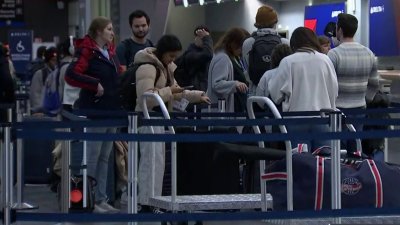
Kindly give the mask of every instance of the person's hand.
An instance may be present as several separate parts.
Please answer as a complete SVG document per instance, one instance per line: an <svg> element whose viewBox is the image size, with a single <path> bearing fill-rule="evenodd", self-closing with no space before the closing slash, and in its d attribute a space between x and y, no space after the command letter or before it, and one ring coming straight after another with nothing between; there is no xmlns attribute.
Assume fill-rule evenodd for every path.
<svg viewBox="0 0 400 225"><path fill-rule="evenodd" d="M200 101L202 103L212 104L211 103L211 101L208 96L204 95L202 95Z"/></svg>
<svg viewBox="0 0 400 225"><path fill-rule="evenodd" d="M104 93L104 89L102 85L99 83L98 82L97 91L97 92L95 96L97 97L101 97Z"/></svg>
<svg viewBox="0 0 400 225"><path fill-rule="evenodd" d="M201 38L205 37L206 36L210 35L209 32L208 32L204 29L200 29L196 30L196 35Z"/></svg>
<svg viewBox="0 0 400 225"><path fill-rule="evenodd" d="M170 87L172 94L180 93L184 91L185 90L177 85L174 85Z"/></svg>
<svg viewBox="0 0 400 225"><path fill-rule="evenodd" d="M236 88L239 92L244 93L246 93L248 90L248 88L246 84L242 82L237 81L236 84Z"/></svg>

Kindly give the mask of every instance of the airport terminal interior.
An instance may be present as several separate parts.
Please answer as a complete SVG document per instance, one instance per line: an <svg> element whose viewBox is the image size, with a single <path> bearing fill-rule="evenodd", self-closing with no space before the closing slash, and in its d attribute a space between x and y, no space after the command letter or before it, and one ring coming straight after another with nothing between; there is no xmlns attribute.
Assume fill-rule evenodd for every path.
<svg viewBox="0 0 400 225"><path fill-rule="evenodd" d="M2 121L1 164L1 202L2 214L0 224L35 225L83 225L99 224L121 225L130 224L151 225L156 224L203 225L323 224L400 224L400 204L392 203L400 194L395 194L400 182L400 135L399 131L400 107L400 0L5 0L0 2L0 42L8 48L8 56L13 64L17 98L12 114L13 129L7 130L10 125ZM119 212L75 210L84 204L96 205L93 199L81 200L86 196L91 196L91 189L72 192L69 186L70 169L80 174L90 167L73 168L72 162L81 162L83 149L87 148L78 135L100 142L99 137L116 142L116 134L104 135L86 134L80 122L89 126L91 121L72 115L69 110L62 117L75 120L69 125L54 115L39 119L32 114L26 82L30 64L37 56L38 49L43 46L48 49L66 41L69 46L74 45L87 34L92 21L100 17L108 18L113 27L112 41L117 46L127 39L133 39L129 15L136 10L143 10L149 16L148 31L142 35L155 44L168 33L178 37L183 52L195 44L199 32L209 37L214 46L210 46L210 51L232 27L242 28L250 39L256 32L261 7L266 6L273 11L275 20L272 29L289 44L298 27L306 27L318 36L328 37L330 49L339 46L337 22L339 14L349 14L358 19L358 28L352 39L371 50L376 61L377 91L388 102L387 106L375 110L386 117L371 118L370 123L377 126L365 132L340 133L336 128L345 129L339 121L349 119L369 125L364 113L360 108L348 112L362 117L347 117L335 112L328 112L329 118L323 117L340 139L350 136L357 140L357 151L361 145L361 139L376 138L380 144L364 161L352 158L355 162L340 161L341 148L339 139L332 140L332 155L329 149L329 164L319 156L313 157L313 175L301 174L294 163L295 155L302 152L302 144L293 149L284 142L288 137L298 140L271 119L273 125L257 126L259 132L269 133L262 140L250 120L257 113L251 112L256 102L268 105L270 100L254 98L244 114L231 116L225 101L212 102L224 115L220 116L205 106L203 112L211 114L199 119L190 113L177 119L171 114L171 119L179 125L165 123L148 125L168 130L167 135L154 142L153 149L165 142L165 173L163 183L162 196L151 196L148 211L143 208L138 218L129 216L142 209L136 198L129 199L127 187L136 192L138 166L143 166L136 162L138 152L134 136L126 132L137 133L136 113L128 118L107 112L96 116L109 119L93 126L102 127L114 123L123 128L120 137L131 142L120 155L113 153L121 146L114 145L110 160L121 160L126 173L118 177L118 164L107 162L112 175L108 174L108 182L98 182L107 186L108 202ZM340 167L340 162L361 165L355 173L370 171L375 186L368 186L369 192L361 192L367 189L357 178L334 182L323 174L346 174ZM289 190L286 181L300 182L309 179L313 190L311 207L296 210L288 199L304 190ZM56 148L71 161L59 159L57 170L64 178L55 185L54 164L52 152ZM259 160L258 156L272 166L276 161L282 162L276 171L264 170L260 176ZM155 92L160 73L158 68L153 92L148 97L164 106L163 100ZM239 55L236 61L244 74L248 74L243 55ZM46 158L44 174L35 174L31 168L36 168ZM166 105L155 118L170 118ZM350 202L362 201L366 196L371 197L368 207ZM155 166L149 169L153 187L157 174ZM303 178L297 179L282 170L293 168L293 174L300 174ZM108 61L112 61L107 48L99 48ZM251 95L251 81L244 94L248 102ZM237 142L245 143L251 153L244 154L245 148L238 146ZM91 180L81 179L74 184L87 185ZM271 180L279 184L270 188L263 186ZM137 137L152 141L151 135L141 134ZM284 196L279 209L275 207L279 199L277 195ZM385 168L386 174L381 174L372 168ZM216 120L217 125L207 124L206 119ZM282 151L274 152L278 140ZM152 123L146 116L140 123ZM173 140L181 134L183 142ZM293 157L293 165L284 159ZM336 195L329 192L337 186ZM286 126L296 124L289 119ZM71 75L70 83L78 82ZM353 207L341 209L346 203ZM188 135L187 130L200 136ZM266 157L264 150L273 152ZM68 73L76 73L68 66ZM351 87L339 82L338 86ZM363 193L365 197L357 197L358 193ZM182 107L184 112L189 101ZM327 137L316 135L315 139ZM199 98L204 98L207 90ZM307 138L307 134L297 133ZM125 69L130 67L126 61ZM333 24L329 31L328 24ZM311 143L304 148L311 148Z"/></svg>

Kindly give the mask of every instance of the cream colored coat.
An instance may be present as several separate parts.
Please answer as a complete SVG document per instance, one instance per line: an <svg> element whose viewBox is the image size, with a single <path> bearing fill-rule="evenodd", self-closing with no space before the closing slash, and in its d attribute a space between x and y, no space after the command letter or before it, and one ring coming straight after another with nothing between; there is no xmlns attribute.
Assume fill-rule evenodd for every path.
<svg viewBox="0 0 400 225"><path fill-rule="evenodd" d="M136 63L152 63L156 65L160 71L160 76L154 86L157 70L153 65L147 64L141 65L136 72L136 87L138 99L137 100L136 111L142 111L141 104L142 104L140 96L147 91L153 91L157 93L164 102L168 103L169 109L171 109L173 101L185 98L190 102L199 102L204 91L185 91L182 93L176 94L172 94L171 89L167 84L167 77L169 76L171 80L173 80L172 84L177 84L173 77L173 72L176 68L176 64L172 63L165 68L161 62L154 53L156 49L154 48L146 48L136 53L134 61ZM139 188L138 193L138 202L143 205L149 205L149 199L154 196L161 196L162 192L163 179L165 167L165 143L161 142L140 142L140 153L141 155L138 170L138 184ZM154 99L147 99L147 106L150 110L158 104ZM142 134L148 133L152 133L151 128L142 126L137 130ZM159 134L164 134L164 127L160 126L153 126L154 133Z"/></svg>
<svg viewBox="0 0 400 225"><path fill-rule="evenodd" d="M157 81L155 85L154 85L156 77L157 71L155 67L150 64L146 64L142 65L137 69L136 74L136 87L138 99L137 100L136 111L142 111L141 106L142 103L140 98L144 92L149 91L153 91L157 93L165 103L168 103L168 109L172 109L172 105L174 100L180 100L185 97L189 102L193 103L200 102L201 97L205 93L201 91L193 91L185 90L184 92L176 94L172 94L171 89L167 84L167 79L168 75L173 80L172 84L178 85L173 77L173 73L176 68L176 64L171 63L165 68L161 61L156 57L155 53L156 49L152 47L148 47L140 51L135 55L134 62L137 63L144 63L148 62L151 63L156 64L160 71L160 76ZM147 105L150 111L154 107L158 105L154 99L148 99Z"/></svg>

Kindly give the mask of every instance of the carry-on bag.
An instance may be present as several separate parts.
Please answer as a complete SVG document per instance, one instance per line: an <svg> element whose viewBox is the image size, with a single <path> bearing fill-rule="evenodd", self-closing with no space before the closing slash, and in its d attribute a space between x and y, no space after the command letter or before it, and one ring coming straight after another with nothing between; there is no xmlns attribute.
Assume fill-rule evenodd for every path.
<svg viewBox="0 0 400 225"><path fill-rule="evenodd" d="M71 170L70 185L69 201L70 203L69 212L91 212L94 210L95 200L95 194L94 187L98 184L94 177L87 175L87 166L86 147L87 141L71 141L70 157L71 157L69 169ZM86 199L86 205L83 204ZM86 129L83 130L86 132ZM81 174L78 172L81 171Z"/></svg>
<svg viewBox="0 0 400 225"><path fill-rule="evenodd" d="M400 196L398 193L398 182L400 179L400 166L370 159L351 159L347 158L341 160L341 198L342 208L371 208L394 207L400 207ZM325 154L313 154L306 152L301 153L295 153L292 158L293 164L293 202L295 210L310 209L318 210L331 208L331 163L330 156ZM284 160L279 160L274 162L267 168L267 172L262 176L267 185L267 190L273 197L273 206L274 210L286 210L286 165Z"/></svg>

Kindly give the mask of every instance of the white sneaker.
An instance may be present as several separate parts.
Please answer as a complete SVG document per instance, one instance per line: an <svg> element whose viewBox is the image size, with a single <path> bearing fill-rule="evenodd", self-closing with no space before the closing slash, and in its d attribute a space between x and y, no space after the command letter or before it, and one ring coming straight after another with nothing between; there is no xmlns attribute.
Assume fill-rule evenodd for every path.
<svg viewBox="0 0 400 225"><path fill-rule="evenodd" d="M105 201L103 201L100 203L95 205L95 209L96 207L96 206L100 208L106 212L107 213L117 213L121 210L119 210L110 205Z"/></svg>
<svg viewBox="0 0 400 225"><path fill-rule="evenodd" d="M123 205L127 205L128 203L128 197L127 192L123 192L120 199L120 204Z"/></svg>
<svg viewBox="0 0 400 225"><path fill-rule="evenodd" d="M100 207L96 204L95 204L94 208L93 213L107 213L107 210L104 209Z"/></svg>
<svg viewBox="0 0 400 225"><path fill-rule="evenodd" d="M163 214L164 212L159 208L155 207L153 208L152 209L152 213L155 214Z"/></svg>

